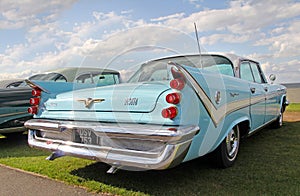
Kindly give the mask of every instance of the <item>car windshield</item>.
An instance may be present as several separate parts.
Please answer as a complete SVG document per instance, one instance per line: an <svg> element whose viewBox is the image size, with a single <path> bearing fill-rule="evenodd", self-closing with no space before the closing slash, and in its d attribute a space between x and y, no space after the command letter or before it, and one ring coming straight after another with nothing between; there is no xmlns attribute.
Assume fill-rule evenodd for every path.
<svg viewBox="0 0 300 196"><path fill-rule="evenodd" d="M172 62L183 65L202 69L213 72L220 73L225 75L234 76L233 66L231 62L226 58L222 56L215 56L207 55L199 57L200 56L196 55L192 56L184 56L167 58L159 60L151 61L142 65L138 71L127 81L130 83L150 81L162 81L171 79L167 66L168 62Z"/></svg>

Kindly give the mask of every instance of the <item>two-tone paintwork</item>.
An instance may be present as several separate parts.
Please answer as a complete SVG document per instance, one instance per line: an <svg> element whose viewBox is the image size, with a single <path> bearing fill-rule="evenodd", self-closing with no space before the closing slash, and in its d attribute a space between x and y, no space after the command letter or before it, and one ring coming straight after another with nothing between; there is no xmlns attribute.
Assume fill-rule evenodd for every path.
<svg viewBox="0 0 300 196"><path fill-rule="evenodd" d="M233 129L238 125L243 124L241 134L245 136L278 119L284 110L286 102L286 90L284 86L267 83L265 77L261 72L263 83L250 82L240 78L240 63L245 62L257 62L230 54L206 54L214 56L219 56L230 61L232 65L233 72L232 76L221 74L190 65L176 63L177 56L154 60L167 62L172 61L168 66L175 67L183 74L187 85L181 90L172 89L169 82L172 78L162 81L127 83L110 86L75 90L71 91L67 88L62 88L60 93L55 92L54 88L38 82L33 83L33 86L44 90L41 97L40 111L33 120L26 122L26 127L30 129L29 134L29 142L31 146L50 150L54 152L48 159L54 159L61 156L68 155L93 159L110 164L117 168L164 169L207 154L215 150ZM178 113L176 117L172 119L164 118L161 114L163 109L170 106L166 101L166 95L178 91L181 95L180 104L176 105ZM85 134L94 133L101 142L92 142L90 138L82 139L84 130L88 130ZM83 100L98 100L102 100L92 103L87 107ZM198 55L186 55L187 58L197 59ZM169 140L164 139L167 132Z"/></svg>

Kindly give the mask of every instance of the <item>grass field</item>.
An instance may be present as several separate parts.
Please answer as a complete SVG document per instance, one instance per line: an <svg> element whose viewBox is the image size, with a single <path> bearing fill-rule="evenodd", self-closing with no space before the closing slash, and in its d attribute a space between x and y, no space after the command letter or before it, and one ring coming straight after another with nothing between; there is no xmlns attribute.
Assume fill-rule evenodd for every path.
<svg viewBox="0 0 300 196"><path fill-rule="evenodd" d="M241 146L240 153L236 163L233 167L225 169L218 169L212 166L207 158L200 158L180 165L174 168L163 171L152 171L136 172L119 170L116 174L105 174L109 167L107 165L88 160L69 157L64 157L51 162L44 159L51 153L28 147L26 134L18 140L14 139L0 138L0 164L6 165L24 170L33 172L74 185L86 187L89 191L98 192L103 192L121 195L300 195L300 158L299 154L300 150L300 122L285 122L282 128L278 129L264 129L250 137L242 141ZM291 104L286 111L300 111L300 104Z"/></svg>
<svg viewBox="0 0 300 196"><path fill-rule="evenodd" d="M300 112L300 103L290 103L288 107L287 105L287 111L290 112Z"/></svg>

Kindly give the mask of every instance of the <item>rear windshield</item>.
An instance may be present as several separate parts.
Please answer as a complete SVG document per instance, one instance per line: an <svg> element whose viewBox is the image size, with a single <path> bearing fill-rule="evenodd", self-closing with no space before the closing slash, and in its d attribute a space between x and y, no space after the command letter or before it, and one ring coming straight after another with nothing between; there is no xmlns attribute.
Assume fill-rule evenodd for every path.
<svg viewBox="0 0 300 196"><path fill-rule="evenodd" d="M227 58L220 56L215 56L207 55L205 56L201 56L201 58L198 56L178 57L168 58L150 62L142 65L138 71L127 81L130 83L150 81L159 81L170 80L171 78L170 74L167 67L167 63L171 61L181 65L194 67L202 69L209 71L218 73L231 76L234 76L233 66L231 62Z"/></svg>

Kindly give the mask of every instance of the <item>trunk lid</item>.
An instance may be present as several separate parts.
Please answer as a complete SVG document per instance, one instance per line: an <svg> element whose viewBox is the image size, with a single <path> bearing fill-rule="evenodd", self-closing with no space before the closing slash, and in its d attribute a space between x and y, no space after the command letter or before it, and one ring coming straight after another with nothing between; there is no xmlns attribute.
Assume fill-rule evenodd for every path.
<svg viewBox="0 0 300 196"><path fill-rule="evenodd" d="M131 83L108 86L103 87L91 88L67 92L59 94L54 98L49 98L44 104L48 111L86 111L109 112L151 112L155 107L158 99L161 94L170 88L168 82L148 82L146 83L137 83L131 84Z"/></svg>

